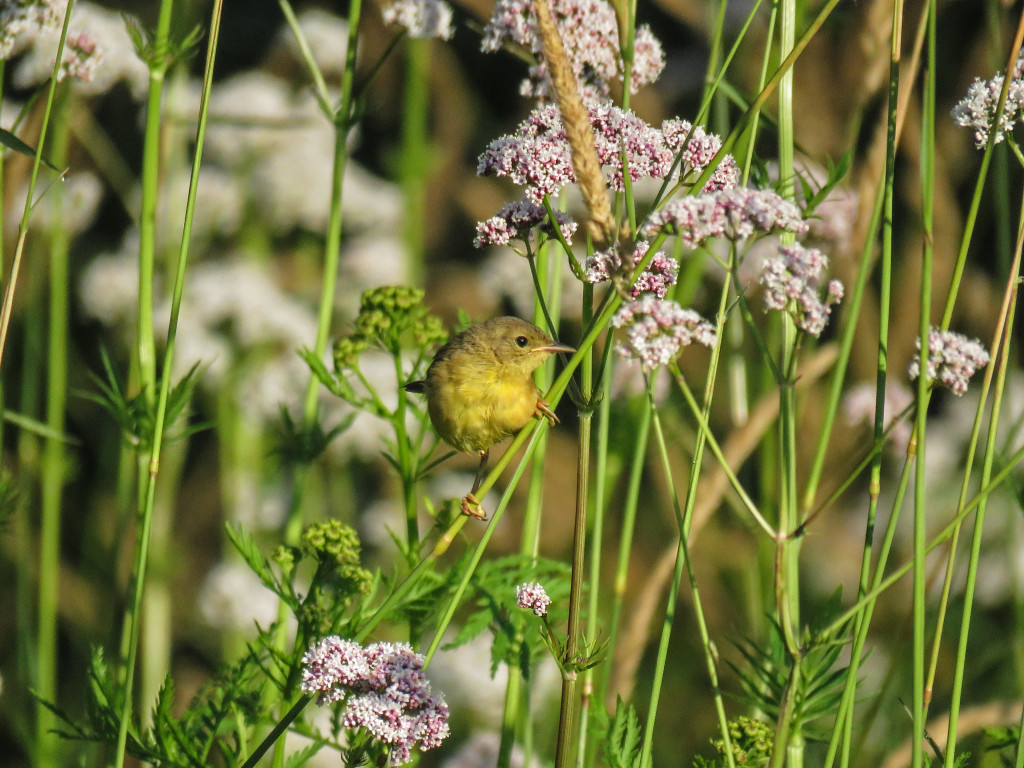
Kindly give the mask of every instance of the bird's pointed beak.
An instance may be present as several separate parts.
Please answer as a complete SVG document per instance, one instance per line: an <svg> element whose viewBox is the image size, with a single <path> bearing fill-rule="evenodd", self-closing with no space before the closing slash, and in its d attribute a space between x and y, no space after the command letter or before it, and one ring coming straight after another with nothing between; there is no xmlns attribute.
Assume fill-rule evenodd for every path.
<svg viewBox="0 0 1024 768"><path fill-rule="evenodd" d="M537 349L537 351L551 353L573 353L577 350L573 347L556 341Z"/></svg>

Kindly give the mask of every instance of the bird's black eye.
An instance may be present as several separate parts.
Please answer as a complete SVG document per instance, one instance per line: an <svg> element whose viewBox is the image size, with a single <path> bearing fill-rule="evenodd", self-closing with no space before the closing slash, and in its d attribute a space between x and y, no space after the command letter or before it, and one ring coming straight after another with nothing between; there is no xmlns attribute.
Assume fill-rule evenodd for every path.
<svg viewBox="0 0 1024 768"><path fill-rule="evenodd" d="M514 341L516 345L520 348L524 348L528 345L528 340L526 336L519 335L521 336L516 337Z"/></svg>

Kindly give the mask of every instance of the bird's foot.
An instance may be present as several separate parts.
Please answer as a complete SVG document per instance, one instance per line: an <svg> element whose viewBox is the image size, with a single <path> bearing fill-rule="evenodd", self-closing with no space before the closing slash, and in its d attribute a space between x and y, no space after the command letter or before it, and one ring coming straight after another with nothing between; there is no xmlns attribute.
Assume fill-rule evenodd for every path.
<svg viewBox="0 0 1024 768"><path fill-rule="evenodd" d="M546 418L552 426L559 423L559 420L555 413L551 410L550 405L542 398L538 398L535 411L533 416L540 418Z"/></svg>
<svg viewBox="0 0 1024 768"><path fill-rule="evenodd" d="M461 510L465 515L482 520L486 520L487 516L480 503L472 493L469 493L461 499Z"/></svg>

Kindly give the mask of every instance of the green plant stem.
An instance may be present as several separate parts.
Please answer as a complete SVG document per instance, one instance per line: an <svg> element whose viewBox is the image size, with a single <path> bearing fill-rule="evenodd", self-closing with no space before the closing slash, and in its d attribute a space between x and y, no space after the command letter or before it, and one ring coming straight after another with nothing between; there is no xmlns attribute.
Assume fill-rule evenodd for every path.
<svg viewBox="0 0 1024 768"><path fill-rule="evenodd" d="M74 0L68 1L47 94L37 146L33 161L24 208L21 219L9 278L4 294L3 306L0 310L0 369L2 363L21 263L28 231L30 218L34 204L34 196L40 166L44 153L49 123L51 118L63 52L68 32L69 21L74 5Z"/></svg>
<svg viewBox="0 0 1024 768"><path fill-rule="evenodd" d="M171 384L177 329L183 292L191 229L207 122L209 99L212 87L213 71L219 35L223 0L216 0L212 8L202 93L196 131L196 141L182 236L178 256L159 391L157 398L151 454L144 485L145 493L136 548L130 609L126 622L128 626L128 650L126 655L123 694L119 719L115 763L118 768L124 766L127 735L132 708L134 674L138 652L139 630L139 613L143 600L159 465Z"/></svg>
<svg viewBox="0 0 1024 768"><path fill-rule="evenodd" d="M926 555L950 539L957 525L975 511L976 507L1004 481L1024 458L1024 448L1020 448L1007 458L1004 466L992 476L991 481L982 486L971 499L932 539L925 548ZM869 602L891 587L899 580L912 571L915 563L912 559L894 570L867 593L856 601L835 620L819 631L818 637L825 639L834 638L843 626L861 612Z"/></svg>
<svg viewBox="0 0 1024 768"><path fill-rule="evenodd" d="M582 359L580 383L582 402L579 416L577 476L572 568L570 582L567 635L562 665L562 684L556 747L555 768L570 768L576 735L575 712L577 701L578 668L581 642L581 607L584 597L582 588L585 574L585 560L592 421L593 413L593 352L591 347ZM585 323L593 319L593 286L588 283L583 287L583 318Z"/></svg>
<svg viewBox="0 0 1024 768"><path fill-rule="evenodd" d="M529 464L529 460L538 442L539 433L535 433L516 469L496 509L491 516L486 529L477 545L447 606L440 618L432 640L425 654L424 667L429 666L459 605L473 575L492 537L517 485ZM379 609L375 615L381 615L383 609ZM463 515L462 520L468 519Z"/></svg>
<svg viewBox="0 0 1024 768"><path fill-rule="evenodd" d="M392 421L395 432L395 443L398 454L398 462L406 524L406 559L409 567L413 567L418 557L420 542L416 495L416 483L419 472L417 452L406 431L406 419L408 396L402 385L403 378L401 350L392 350L396 381L397 405Z"/></svg>
<svg viewBox="0 0 1024 768"><path fill-rule="evenodd" d="M966 263L966 259L980 206L988 170L995 150L997 131L989 131L989 136L983 155L970 205L966 219L949 292L944 309L940 328L944 330L948 330ZM1004 72L1012 72L1024 42L1024 10L1022 10L1013 41L1010 47L1009 58ZM1005 77L997 103L997 107L992 120L992 125L999 125L1005 107L1010 85L1014 80L1010 77Z"/></svg>
<svg viewBox="0 0 1024 768"><path fill-rule="evenodd" d="M1024 201L1019 212L1018 236L1000 314L1000 318L993 342L993 353L1002 345L993 402L981 481L985 485L990 479L997 452L998 428L1008 366L1011 354L1011 342L1018 295L1021 256L1024 249ZM980 556L983 528L988 498L982 498L975 518L968 572L965 586L960 630L952 689L944 768L953 768L956 752L958 720L966 663L967 645ZM991 364L986 371L971 443L972 453L980 427L989 385L993 377ZM964 500L972 463L969 458L962 486L961 506Z"/></svg>
<svg viewBox="0 0 1024 768"><path fill-rule="evenodd" d="M523 676L519 664L507 664L507 682L502 715L498 755L496 764L497 768L510 768L515 740L516 726L522 713L523 683ZM517 643L521 643L523 638L517 637ZM526 722L522 722L524 728L530 725Z"/></svg>
<svg viewBox="0 0 1024 768"><path fill-rule="evenodd" d="M430 166L430 154L428 144L429 86L431 39L407 37L405 47L406 64L403 106L400 182L404 198L403 235L406 251L406 280L410 285L421 286L425 276L426 182Z"/></svg>
<svg viewBox="0 0 1024 768"><path fill-rule="evenodd" d="M912 462L908 461L904 465L874 571L874 575L870 582L859 590L862 609L853 615L854 625L850 665L848 670L834 730L830 740L827 756L823 765L829 768L833 765L837 750L842 747L841 766L849 765L853 710L859 680L858 675L866 641L881 582L884 576L892 544L895 537L899 515L911 478ZM870 570L870 561L866 566Z"/></svg>
<svg viewBox="0 0 1024 768"><path fill-rule="evenodd" d="M55 724L54 714L42 704L42 700L54 702L57 696L57 609L59 592L61 505L66 473L65 445L63 440L51 438L46 441L42 461L38 613L37 662L36 684L41 701L37 705L36 757L41 766L54 761L57 754L57 742L52 730ZM68 266L69 234L64 224L64 188L58 185L50 190L52 215L48 246L49 256L49 312L48 323L46 425L54 435L64 434L67 391L68 347L69 271ZM68 133L68 93L65 87L58 95L53 105L51 136L53 162L63 165L66 160Z"/></svg>
<svg viewBox="0 0 1024 768"><path fill-rule="evenodd" d="M650 408L644 408L636 417L633 427L634 439L625 496L622 506L622 518L618 537L619 542L613 586L611 610L608 625L608 654L611 659L615 658L623 605L628 587L629 566L635 527L640 488L646 459L651 418ZM607 687L607 674L601 687L602 697ZM610 673L610 665L604 668Z"/></svg>
<svg viewBox="0 0 1024 768"><path fill-rule="evenodd" d="M649 709L639 763L641 767L653 765L652 751L655 722L678 599L679 587L685 566L693 600L694 610L714 699L717 718L723 741L722 752L729 768L735 768L734 758L726 713L717 675L716 655L709 634L687 541L690 518L696 493L696 474L692 472L687 492L687 514L680 509L678 494L673 480L667 445L654 399L652 387L649 382L647 397L660 457L679 529L679 541L659 644Z"/></svg>
<svg viewBox="0 0 1024 768"><path fill-rule="evenodd" d="M592 638L598 637L599 602L601 595L601 575L604 523L606 513L609 470L610 386L613 367L610 357L611 345L606 343L606 355L601 367L602 375L598 408L597 430L595 450L595 484L592 496L591 521L590 563L586 636ZM580 741L577 747L577 765L587 766L592 765L594 751L589 740L591 711L596 699L599 706L602 699L595 697L595 669L589 666L581 675Z"/></svg>
<svg viewBox="0 0 1024 768"><path fill-rule="evenodd" d="M791 51L780 64L778 68L738 120L730 133L723 142L719 150L694 182L694 188L701 189L710 178L725 155L731 153L734 146L774 92L784 75L789 71L839 2L839 0L827 0L817 15L808 26L804 33L795 43Z"/></svg>
<svg viewBox="0 0 1024 768"><path fill-rule="evenodd" d="M139 220L139 276L136 353L141 387L145 402L152 408L156 398L156 349L153 317L154 305L154 272L156 244L156 213L159 199L162 110L164 86L168 63L165 55L168 47L174 0L161 0L157 25L152 43L154 55L149 62L149 77L143 145L141 180L141 194Z"/></svg>
<svg viewBox="0 0 1024 768"><path fill-rule="evenodd" d="M917 460L915 470L913 548L914 552L913 587L913 700L912 767L921 768L924 762L924 738L928 707L926 687L926 570L925 549L927 541L926 453L927 437L927 405L929 398L929 383L925 375L918 378L918 408L916 416ZM920 364L922 372L928 370L928 342L930 326L933 258L934 166L934 121L935 35L933 9L929 26L928 63L925 70L922 111L922 229L923 239L919 314Z"/></svg>

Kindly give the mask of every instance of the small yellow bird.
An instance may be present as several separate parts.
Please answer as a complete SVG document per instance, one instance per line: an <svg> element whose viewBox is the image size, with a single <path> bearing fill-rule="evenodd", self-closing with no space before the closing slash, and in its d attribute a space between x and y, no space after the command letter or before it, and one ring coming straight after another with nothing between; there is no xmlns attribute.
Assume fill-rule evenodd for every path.
<svg viewBox="0 0 1024 768"><path fill-rule="evenodd" d="M407 391L425 394L431 422L441 438L458 451L479 454L481 460L472 489L462 500L461 509L465 514L483 519L485 515L474 495L482 482L491 447L522 429L534 416L547 418L553 425L559 420L541 396L531 374L553 353L573 353L575 348L555 341L537 326L515 317L500 317L472 325L451 338L435 355L424 380L411 382L404 387Z"/></svg>

